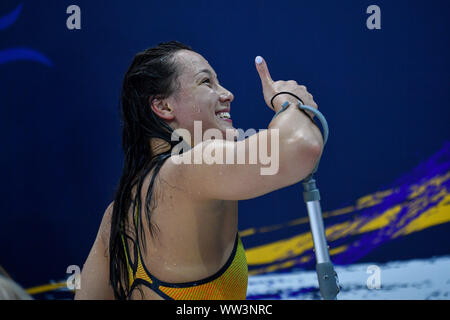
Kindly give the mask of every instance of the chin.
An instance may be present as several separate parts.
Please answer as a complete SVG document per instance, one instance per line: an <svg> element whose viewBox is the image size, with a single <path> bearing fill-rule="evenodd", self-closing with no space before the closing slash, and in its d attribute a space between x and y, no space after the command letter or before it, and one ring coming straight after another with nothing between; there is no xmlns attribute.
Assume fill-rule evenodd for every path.
<svg viewBox="0 0 450 320"><path fill-rule="evenodd" d="M221 131L223 135L223 139L229 141L237 141L237 140L239 137L239 133L236 128L235 128L231 125L229 126L220 128ZM228 132L228 137L227 134L227 130Z"/></svg>

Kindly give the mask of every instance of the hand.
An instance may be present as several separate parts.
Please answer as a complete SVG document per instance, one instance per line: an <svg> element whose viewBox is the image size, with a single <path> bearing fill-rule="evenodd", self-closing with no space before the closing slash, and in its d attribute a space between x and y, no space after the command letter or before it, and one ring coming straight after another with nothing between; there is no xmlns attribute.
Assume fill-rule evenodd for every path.
<svg viewBox="0 0 450 320"><path fill-rule="evenodd" d="M272 109L271 102L272 97L277 93L285 91L293 93L301 99L305 105L318 109L318 106L313 99L313 96L308 92L306 87L302 85L298 85L296 81L291 80L287 81L278 81L274 82L272 79L266 63L263 58L258 56L255 60L255 65L261 80L264 98L267 105ZM296 98L287 94L281 94L276 97L273 102L273 106L275 107L275 113L281 109L281 105L286 101L288 101L296 106L298 102ZM315 117L312 112L305 110L311 117Z"/></svg>

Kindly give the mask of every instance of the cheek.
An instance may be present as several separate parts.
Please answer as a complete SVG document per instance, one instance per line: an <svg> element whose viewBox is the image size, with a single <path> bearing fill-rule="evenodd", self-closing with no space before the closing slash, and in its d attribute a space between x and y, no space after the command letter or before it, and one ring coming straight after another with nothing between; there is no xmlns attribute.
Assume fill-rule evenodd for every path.
<svg viewBox="0 0 450 320"><path fill-rule="evenodd" d="M189 131L193 130L194 126L194 121L201 121L203 127L211 125L205 125L211 121L211 111L207 109L203 108L199 102L194 100L190 101L187 100L175 110L175 116L180 127L188 129Z"/></svg>
<svg viewBox="0 0 450 320"><path fill-rule="evenodd" d="M185 90L180 92L177 96L176 100L176 104L177 106L175 110L175 115L179 122L182 123L191 120L193 116L197 111L196 103L194 97L190 91Z"/></svg>
<svg viewBox="0 0 450 320"><path fill-rule="evenodd" d="M215 112L218 97L210 89L202 88L194 92L186 90L180 92L177 99L178 108L176 108L175 114L179 126L188 129L190 132L194 127L194 121L201 121L203 130L210 128L217 127Z"/></svg>
<svg viewBox="0 0 450 320"><path fill-rule="evenodd" d="M217 96L209 89L205 88L201 88L193 94L189 95L189 96L186 100L186 113L190 113L190 117L194 118L196 120L204 120L211 119L214 114L214 112L217 100Z"/></svg>

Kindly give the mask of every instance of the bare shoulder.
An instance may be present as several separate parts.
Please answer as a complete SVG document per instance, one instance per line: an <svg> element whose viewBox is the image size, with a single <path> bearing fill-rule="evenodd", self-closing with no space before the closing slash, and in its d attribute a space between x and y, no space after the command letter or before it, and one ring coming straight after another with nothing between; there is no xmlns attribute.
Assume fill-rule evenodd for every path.
<svg viewBox="0 0 450 320"><path fill-rule="evenodd" d="M173 155L166 160L160 169L156 179L155 184L157 190L162 190L159 188L164 188L164 191L169 191L177 194L181 196L189 197L191 200L195 200L195 188L193 188L193 184L197 183L193 177L194 175L189 172L192 166L188 166L183 164L177 163L179 156ZM149 178L152 176L149 174Z"/></svg>

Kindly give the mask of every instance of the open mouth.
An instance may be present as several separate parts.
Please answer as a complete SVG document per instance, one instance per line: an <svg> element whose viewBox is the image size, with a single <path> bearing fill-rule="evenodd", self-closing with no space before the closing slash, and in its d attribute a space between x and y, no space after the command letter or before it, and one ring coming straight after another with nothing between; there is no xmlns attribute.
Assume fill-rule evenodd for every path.
<svg viewBox="0 0 450 320"><path fill-rule="evenodd" d="M221 120L227 121L228 122L232 122L230 113L228 112L217 112L216 114L216 118L217 117Z"/></svg>

